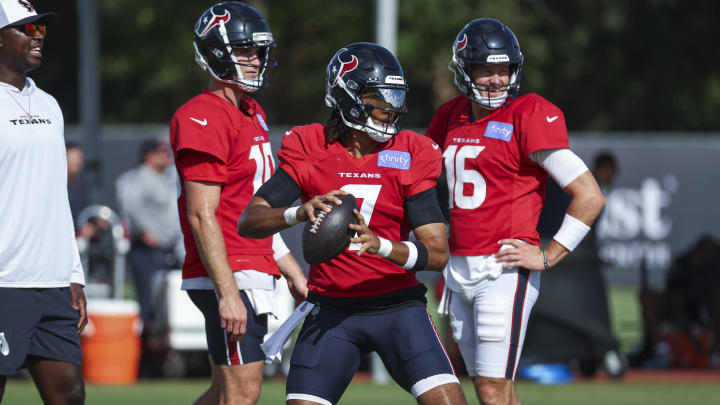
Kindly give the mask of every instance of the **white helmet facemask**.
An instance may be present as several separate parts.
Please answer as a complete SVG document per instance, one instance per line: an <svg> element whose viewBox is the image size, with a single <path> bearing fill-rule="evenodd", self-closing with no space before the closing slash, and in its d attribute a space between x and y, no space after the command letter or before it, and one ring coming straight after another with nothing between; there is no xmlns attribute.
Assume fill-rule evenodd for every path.
<svg viewBox="0 0 720 405"><path fill-rule="evenodd" d="M508 89L510 89L516 84L518 76L518 69L511 69L510 79L507 86L502 86L504 89L501 95L494 97L488 97L491 90L490 86L482 86L482 89L475 83L462 67L463 63L453 54L449 67L454 74L454 81L460 90L474 102L489 110L493 110L502 107L508 99ZM488 96L483 96L481 91L488 93Z"/></svg>

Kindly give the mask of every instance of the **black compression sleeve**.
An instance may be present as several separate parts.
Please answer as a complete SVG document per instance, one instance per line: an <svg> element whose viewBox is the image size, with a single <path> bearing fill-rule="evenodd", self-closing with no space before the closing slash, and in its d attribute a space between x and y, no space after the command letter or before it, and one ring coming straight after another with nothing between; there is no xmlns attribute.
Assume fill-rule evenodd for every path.
<svg viewBox="0 0 720 405"><path fill-rule="evenodd" d="M300 197L301 193L300 189L292 177L282 169L278 168L270 179L261 186L255 195L262 198L273 208L289 206Z"/></svg>
<svg viewBox="0 0 720 405"><path fill-rule="evenodd" d="M439 205L435 187L433 187L427 190L408 197L405 202L407 215L413 229L420 227L420 226L432 223L445 223L444 217Z"/></svg>

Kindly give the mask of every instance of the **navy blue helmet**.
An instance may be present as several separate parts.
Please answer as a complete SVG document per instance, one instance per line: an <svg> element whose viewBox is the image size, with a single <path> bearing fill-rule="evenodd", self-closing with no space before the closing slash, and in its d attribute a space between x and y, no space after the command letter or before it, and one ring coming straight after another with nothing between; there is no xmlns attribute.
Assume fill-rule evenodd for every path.
<svg viewBox="0 0 720 405"><path fill-rule="evenodd" d="M454 81L460 92L473 101L489 109L496 109L511 101L519 91L523 60L523 56L517 38L510 29L497 19L484 18L471 21L458 34L453 44L453 55L448 68L454 73ZM508 64L510 69L510 78L508 86L504 90L503 95L495 97L483 96L481 92L489 93L491 89L487 86L481 86L473 82L471 75L471 68L473 64L486 65Z"/></svg>
<svg viewBox="0 0 720 405"><path fill-rule="evenodd" d="M398 123L400 116L406 113L405 97L408 90L401 65L392 53L382 46L373 43L361 42L351 44L339 50L328 63L326 74L326 104L338 113L346 126L366 132L373 139L378 142L385 142L399 132ZM387 122L376 122L371 116L371 112L376 109L389 112ZM373 100L373 104L363 101L363 98Z"/></svg>
<svg viewBox="0 0 720 405"><path fill-rule="evenodd" d="M276 66L276 62L270 58L270 49L276 45L269 27L263 17L253 8L241 2L224 2L215 5L206 10L195 24L194 35L195 58L198 64L215 79L222 82L239 85L244 90L250 92L269 85L269 72ZM242 64L238 62L233 51L237 48L258 48L260 66L247 64L243 66L251 66L260 69L256 78L244 78L241 69Z"/></svg>

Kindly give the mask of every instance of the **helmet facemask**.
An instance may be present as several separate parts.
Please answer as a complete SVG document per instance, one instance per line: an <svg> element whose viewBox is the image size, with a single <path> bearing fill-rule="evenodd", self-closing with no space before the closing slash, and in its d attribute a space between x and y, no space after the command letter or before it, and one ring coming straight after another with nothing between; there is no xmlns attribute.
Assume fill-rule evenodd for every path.
<svg viewBox="0 0 720 405"><path fill-rule="evenodd" d="M407 113L405 98L407 90L406 86L386 85L378 85L366 86L359 92L362 96L358 97L354 91L348 91L345 83L340 83L342 79L337 82L348 94L353 101L353 105L348 111L344 111L330 95L326 95L326 104L336 110L346 126L365 132L371 139L381 143L388 141L399 132L398 122L401 116ZM351 86L356 82L350 80Z"/></svg>
<svg viewBox="0 0 720 405"><path fill-rule="evenodd" d="M504 86L486 85L481 85L474 82L471 73L472 65L466 62L454 54L449 65L449 69L454 73L454 82L461 92L474 102L489 110L493 110L501 107L511 100L519 91L521 71L522 63L509 64L510 71L508 84ZM491 97L490 93L503 92L498 96Z"/></svg>

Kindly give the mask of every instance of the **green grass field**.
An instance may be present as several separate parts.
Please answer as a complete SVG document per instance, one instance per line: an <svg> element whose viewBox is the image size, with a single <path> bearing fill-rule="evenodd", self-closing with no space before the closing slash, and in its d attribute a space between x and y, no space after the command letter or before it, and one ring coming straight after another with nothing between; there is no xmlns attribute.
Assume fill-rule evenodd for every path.
<svg viewBox="0 0 720 405"><path fill-rule="evenodd" d="M659 405L697 405L720 404L720 386L711 384L676 385L672 384L639 384L619 382L580 382L563 385L543 386L531 383L520 382L518 389L519 395L526 405ZM126 387L118 387L87 385L87 404L115 405L138 404L191 404L197 396L207 388L209 380L185 380L145 382ZM374 405L415 404L411 396L396 385L380 386L365 382L357 382L352 384L339 403L343 405L364 405L370 403ZM42 404L32 382L12 380L8 384L3 404L13 405L17 404L28 405ZM280 381L267 381L264 385L259 405L284 404L284 383ZM463 387L470 404L476 403L470 382L464 382Z"/></svg>
<svg viewBox="0 0 720 405"><path fill-rule="evenodd" d="M720 404L720 385L711 383L667 383L659 384L622 382L600 382L578 381L570 384L545 386L527 382L519 382L518 392L525 405L626 405L691 405ZM209 379L192 379L188 380L166 380L144 381L131 386L118 387L87 384L87 404L115 405L136 404L190 404L209 386ZM629 288L613 288L610 293L609 302L613 328L625 350L634 346L640 338L639 310L635 291ZM378 386L362 380L352 384L341 400L342 405L366 404L381 405L416 403L411 396L396 385ZM42 403L31 381L12 379L8 383L3 404L15 404L30 405ZM260 404L284 404L284 382L279 379L264 382ZM470 381L464 381L463 387L470 404L477 404ZM430 296L430 312L436 318L434 310L436 304Z"/></svg>

